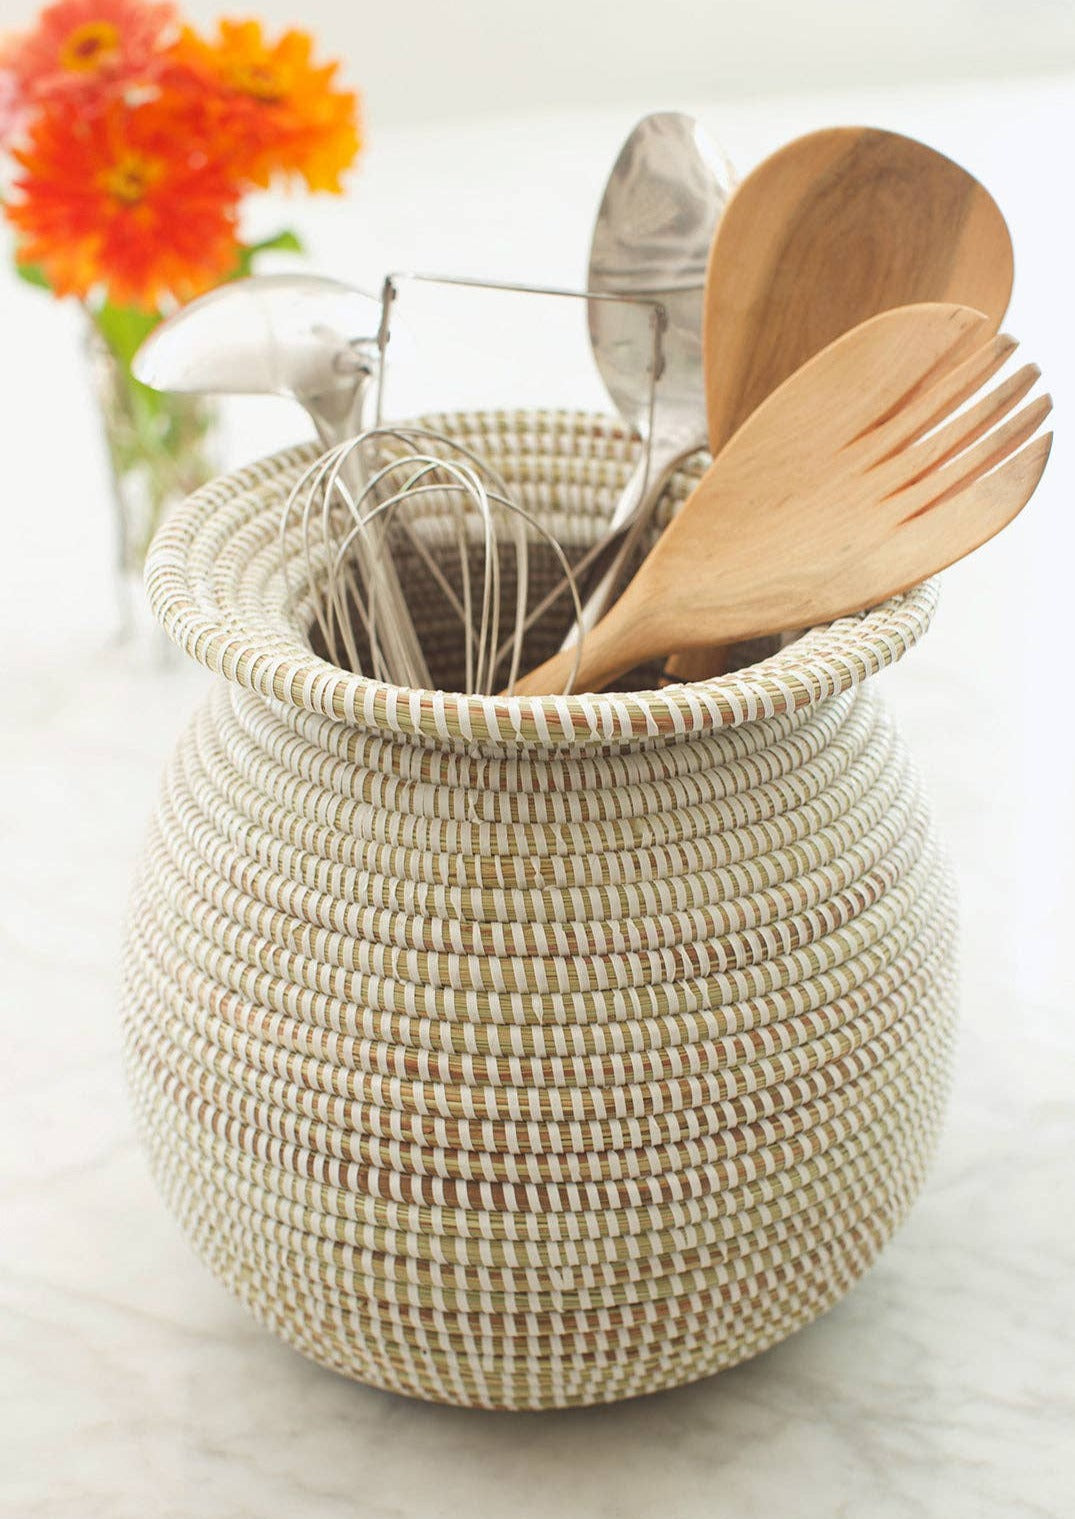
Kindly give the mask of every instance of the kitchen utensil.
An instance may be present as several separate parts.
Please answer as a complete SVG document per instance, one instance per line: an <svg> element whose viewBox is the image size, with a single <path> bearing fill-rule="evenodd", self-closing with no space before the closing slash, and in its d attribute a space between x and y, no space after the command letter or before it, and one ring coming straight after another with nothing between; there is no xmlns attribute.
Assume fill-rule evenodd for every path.
<svg viewBox="0 0 1075 1519"><path fill-rule="evenodd" d="M466 695L491 695L502 660L507 656L509 690L518 673L529 602L529 527L553 549L578 614L582 609L569 560L549 531L512 499L500 474L463 443L426 427L385 427L368 430L319 457L299 478L290 493L281 522L281 564L289 599L305 625L317 627L322 652L335 666L391 682L392 669L382 644L386 615L377 585L364 585L354 572L364 547L382 553L394 527L405 524L417 562L408 582L424 603L424 621L435 628L440 647L447 643L446 630L457 620L461 630L462 671L459 687ZM360 449L368 472L367 483L358 495L345 484L350 454ZM513 630L502 644L505 598L514 606ZM290 566L297 560L305 574L294 584ZM294 535L297 528L302 552L296 555Z"/></svg>
<svg viewBox="0 0 1075 1519"><path fill-rule="evenodd" d="M440 286L490 294L534 297L557 302L568 301L591 306L607 305L617 307L622 313L623 332L629 332L645 379L647 416L652 411L656 382L662 363L662 322L665 310L657 298L633 293L598 292L529 283L496 281L464 275L394 270L385 276L382 297L382 346L395 341L394 313L402 288L412 284ZM596 534L573 565L574 583L582 583L607 556L607 539ZM566 577L552 584L528 612L523 633L540 623L551 606L560 601L572 583ZM519 632L515 627L495 663L499 666Z"/></svg>
<svg viewBox="0 0 1075 1519"><path fill-rule="evenodd" d="M220 286L180 309L151 333L137 352L131 369L141 382L155 389L200 393L275 394L293 398L306 410L323 445L329 449L363 430L381 364L377 337L382 315L381 301L336 280L311 274L254 276ZM361 573L368 586L377 586L384 646L396 679L402 683L429 687L430 678L394 567L372 531L358 545ZM347 486L357 495L366 489L360 450L347 454Z"/></svg>
<svg viewBox="0 0 1075 1519"><path fill-rule="evenodd" d="M582 689L593 689L669 649L719 645L768 631L813 625L873 605L931 575L978 547L1014 517L1030 497L1044 468L1051 439L1045 435L1016 452L1032 436L1052 404L1043 396L997 426L1032 386L1039 372L1029 364L956 416L950 414L979 390L1016 347L1012 338L992 336L993 320L965 307L939 303L896 308L864 323L826 347L772 393L726 444L615 605L585 640L576 678ZM516 695L562 692L571 675L571 659L563 651L517 684Z"/></svg>
<svg viewBox="0 0 1075 1519"><path fill-rule="evenodd" d="M608 521L610 541L634 521L647 522L677 461L705 446L707 436L702 358L702 290L713 231L736 181L727 159L694 118L675 111L644 116L628 136L611 171L593 229L587 284L592 293L658 297L665 313L660 349L663 366L654 387L650 336L637 311L621 303L590 299L586 310L592 353L607 390L622 417L644 439L641 457ZM586 598L580 627L585 631L597 621L618 584L623 563L617 558ZM577 641L579 627L571 628L564 645Z"/></svg>
<svg viewBox="0 0 1075 1519"><path fill-rule="evenodd" d="M361 430L378 364L377 336L381 313L381 301L331 278L308 274L254 276L224 284L183 307L154 330L139 348L132 367L138 380L154 389L200 393L273 394L294 398L305 408L326 448Z"/></svg>
<svg viewBox="0 0 1075 1519"><path fill-rule="evenodd" d="M920 302L958 302L986 314L998 328L1009 301L1013 275L1012 247L1005 221L989 193L963 168L924 144L893 132L843 126L811 133L784 146L751 172L734 193L716 231L707 270L704 319L705 379L710 451L716 455L739 426L778 385L827 344L862 321L892 307ZM667 671L680 679L706 678L723 667L718 650L670 660Z"/></svg>

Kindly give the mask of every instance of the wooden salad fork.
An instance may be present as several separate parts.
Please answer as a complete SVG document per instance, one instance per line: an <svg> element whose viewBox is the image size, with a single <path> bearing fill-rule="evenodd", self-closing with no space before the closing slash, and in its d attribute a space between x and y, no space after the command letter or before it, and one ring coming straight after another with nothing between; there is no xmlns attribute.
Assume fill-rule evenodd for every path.
<svg viewBox="0 0 1075 1519"><path fill-rule="evenodd" d="M709 448L714 457L752 411L803 363L855 326L890 308L924 302L954 302L984 313L998 331L1008 305L1013 279L1013 250L1003 216L991 196L968 171L926 145L896 133L863 127L836 127L814 132L790 141L755 168L733 194L715 233L706 274L703 344ZM713 649L673 653L665 672L677 680L708 678L726 669L729 650Z"/></svg>
<svg viewBox="0 0 1075 1519"><path fill-rule="evenodd" d="M561 651L514 686L516 696L599 690L636 665L669 653L742 640L779 630L806 627L869 607L923 580L983 544L1015 517L1033 493L1047 461L1052 435L1033 438L1052 405L1045 395L1012 412L1040 375L1027 364L963 410L1017 347L982 313L954 304L932 303L896 308L873 318L834 341L781 384L743 423L706 472L616 603L576 648Z"/></svg>

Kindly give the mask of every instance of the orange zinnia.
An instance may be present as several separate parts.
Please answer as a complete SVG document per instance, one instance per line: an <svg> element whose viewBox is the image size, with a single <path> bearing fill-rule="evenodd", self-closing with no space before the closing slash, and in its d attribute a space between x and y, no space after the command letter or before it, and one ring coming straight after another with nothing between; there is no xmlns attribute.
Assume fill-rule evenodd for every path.
<svg viewBox="0 0 1075 1519"><path fill-rule="evenodd" d="M220 91L224 127L231 145L233 167L256 185L267 185L275 173L300 175L311 190L340 191L340 174L351 164L361 145L356 94L332 87L338 64L314 65L310 35L292 28L271 44L264 38L259 21L222 21L216 42L206 41L186 27L172 52L176 63Z"/></svg>
<svg viewBox="0 0 1075 1519"><path fill-rule="evenodd" d="M103 285L113 302L151 308L168 296L184 300L233 273L237 255L236 210L239 191L220 159L205 147L205 125L197 102L161 96L133 106L115 98L99 112L85 114L72 105L57 106L35 122L25 146L14 154L23 172L16 181L16 198L5 207L18 235L18 260L40 265L55 293L84 297Z"/></svg>
<svg viewBox="0 0 1075 1519"><path fill-rule="evenodd" d="M12 138L20 125L23 115L21 98L13 73L10 69L0 66L0 147Z"/></svg>
<svg viewBox="0 0 1075 1519"><path fill-rule="evenodd" d="M160 67L163 51L177 23L173 5L142 0L60 0L43 10L33 31L7 39L0 49L0 66L11 74L19 104L24 108L56 98L77 97L84 103L95 98L103 85L143 84L152 80Z"/></svg>

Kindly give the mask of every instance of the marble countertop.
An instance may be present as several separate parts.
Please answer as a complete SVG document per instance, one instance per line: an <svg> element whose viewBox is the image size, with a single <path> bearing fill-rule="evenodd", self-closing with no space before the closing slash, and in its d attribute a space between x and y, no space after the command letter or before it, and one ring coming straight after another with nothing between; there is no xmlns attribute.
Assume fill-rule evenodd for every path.
<svg viewBox="0 0 1075 1519"><path fill-rule="evenodd" d="M0 922L5 1051L0 1066L0 1513L23 1519L455 1519L772 1518L1057 1519L1070 1514L1075 1483L1075 1208L1072 1190L1075 1072L1072 961L1075 729L1067 668L1075 479L1063 438L1035 505L1005 537L949 573L934 632L882 685L925 774L961 883L963 930L963 1033L946 1132L930 1179L909 1220L859 1287L825 1318L757 1360L704 1384L617 1407L553 1415L480 1414L426 1406L350 1384L305 1362L256 1327L195 1261L156 1195L131 1130L119 1062L117 963L126 891L160 768L208 677L111 643L104 484L82 377L70 360L74 323L4 277L0 293L7 337L0 372L20 384L4 510L21 546L0 568L0 610L7 669L2 747ZM440 267L575 281L593 199L616 147L640 110L456 126L434 142L403 131L380 138L353 207L310 210L320 266L375 284L379 269L415 264L420 237L436 226ZM924 136L974 167L1009 211L1021 272L1010 324L1051 381L1063 435L1075 396L1070 313L1053 308L1068 274L1071 219L1038 148L1075 135L1075 90L1058 84L772 104L704 113L745 165L788 135L828 121L870 119ZM245 453L255 453L284 414L254 407L236 414ZM508 151L524 145L532 184L527 223ZM421 230L405 212L401 184L429 197L432 212ZM465 224L448 214L469 171Z"/></svg>

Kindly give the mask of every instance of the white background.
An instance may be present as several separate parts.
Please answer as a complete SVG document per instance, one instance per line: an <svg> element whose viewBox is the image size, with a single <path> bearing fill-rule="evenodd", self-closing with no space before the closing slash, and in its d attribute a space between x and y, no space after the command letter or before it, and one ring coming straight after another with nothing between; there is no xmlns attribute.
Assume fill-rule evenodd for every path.
<svg viewBox="0 0 1075 1519"><path fill-rule="evenodd" d="M348 59L350 75L366 93L372 133L396 123L547 106L608 104L646 99L654 109L688 98L716 101L943 79L980 79L1059 71L1075 66L1075 9L1070 0L769 0L449 0L261 0L256 6L188 0L182 11L203 26L221 14L257 14L275 26L298 24L313 30L326 49ZM3 0L0 19L5 27L26 26L38 7L23 0Z"/></svg>

